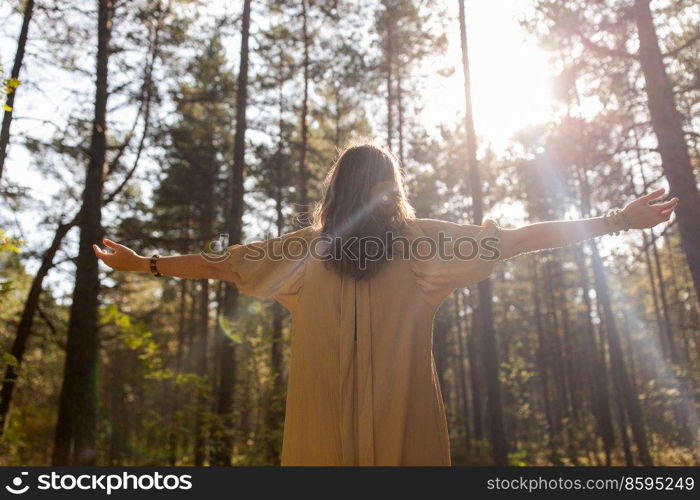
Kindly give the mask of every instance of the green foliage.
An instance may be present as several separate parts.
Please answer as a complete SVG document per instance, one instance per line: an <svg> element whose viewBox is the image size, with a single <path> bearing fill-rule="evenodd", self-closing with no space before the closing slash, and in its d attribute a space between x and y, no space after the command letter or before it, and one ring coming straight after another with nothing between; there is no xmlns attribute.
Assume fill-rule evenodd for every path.
<svg viewBox="0 0 700 500"><path fill-rule="evenodd" d="M171 371L165 368L160 352L159 344L153 339L153 334L144 322L134 322L129 315L120 311L116 305L112 304L101 307L100 312L102 326L113 326L116 330L118 337L126 347L137 354L137 358L141 362L145 378L160 380L173 377Z"/></svg>
<svg viewBox="0 0 700 500"><path fill-rule="evenodd" d="M21 247L24 243L22 240L8 236L3 229L0 229L0 254L6 252L19 253Z"/></svg>
<svg viewBox="0 0 700 500"><path fill-rule="evenodd" d="M3 229L0 229L0 258L6 253L18 254L20 252L20 248L24 243L22 240L8 236ZM6 280L4 281L0 281L0 304L3 302L6 296L12 289L12 280Z"/></svg>
<svg viewBox="0 0 700 500"><path fill-rule="evenodd" d="M15 368L19 366L19 362L15 356L8 352L4 352L2 355L2 360L6 365L15 367Z"/></svg>
<svg viewBox="0 0 700 500"><path fill-rule="evenodd" d="M12 107L5 103L6 100L9 95L16 91L20 84L20 80L13 78L9 78L1 79L2 74L0 69L0 79L1 85L0 94L2 95L3 107L4 111L8 112L12 112Z"/></svg>

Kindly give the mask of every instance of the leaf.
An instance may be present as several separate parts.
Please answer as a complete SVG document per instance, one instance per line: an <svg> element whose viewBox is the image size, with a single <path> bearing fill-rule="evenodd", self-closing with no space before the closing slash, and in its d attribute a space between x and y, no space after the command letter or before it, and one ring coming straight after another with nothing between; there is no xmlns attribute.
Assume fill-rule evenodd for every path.
<svg viewBox="0 0 700 500"><path fill-rule="evenodd" d="M0 228L0 252L6 252L19 253L20 249L19 248L24 242L16 238L13 238L5 235L4 231Z"/></svg>
<svg viewBox="0 0 700 500"><path fill-rule="evenodd" d="M5 103L3 107L4 109L4 110L8 112L12 111L13 108L10 106L6 104Z"/></svg>
<svg viewBox="0 0 700 500"><path fill-rule="evenodd" d="M9 366L18 367L19 363L16 357L10 353L8 352L4 352L2 356L3 361Z"/></svg>

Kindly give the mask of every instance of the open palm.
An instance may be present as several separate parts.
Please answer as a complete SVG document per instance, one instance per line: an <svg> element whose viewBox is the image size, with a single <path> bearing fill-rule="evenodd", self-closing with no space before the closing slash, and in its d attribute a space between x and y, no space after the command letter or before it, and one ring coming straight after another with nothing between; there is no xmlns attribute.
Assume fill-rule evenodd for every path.
<svg viewBox="0 0 700 500"><path fill-rule="evenodd" d="M102 240L104 245L114 252L108 252L103 250L97 245L93 243L93 249L96 256L111 268L117 271L141 271L143 267L142 265L143 257L139 256L135 251L125 246L106 238Z"/></svg>
<svg viewBox="0 0 700 500"><path fill-rule="evenodd" d="M624 208L624 212L629 221L631 229L640 229L651 228L658 224L669 220L679 201L679 199L675 197L665 202L657 203L653 203L665 194L665 188L660 188L648 194L638 198L627 204Z"/></svg>

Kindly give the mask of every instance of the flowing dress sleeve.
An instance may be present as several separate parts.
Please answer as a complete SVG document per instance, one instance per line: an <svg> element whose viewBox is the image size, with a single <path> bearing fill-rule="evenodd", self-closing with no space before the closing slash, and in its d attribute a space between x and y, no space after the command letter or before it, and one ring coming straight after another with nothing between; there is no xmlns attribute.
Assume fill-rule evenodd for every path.
<svg viewBox="0 0 700 500"><path fill-rule="evenodd" d="M230 254L228 261L232 274L232 281L242 293L261 299L274 298L289 310L293 310L304 284L305 269L310 256L309 250L314 231L310 226L279 237L247 244L235 244L227 247Z"/></svg>
<svg viewBox="0 0 700 500"><path fill-rule="evenodd" d="M492 272L495 265L500 259L500 240L499 236L500 226L492 219L485 219L482 225L462 224L433 219L416 219L410 232L413 241L412 248L411 263L418 285L432 304L437 305L456 288L465 287L486 279Z"/></svg>

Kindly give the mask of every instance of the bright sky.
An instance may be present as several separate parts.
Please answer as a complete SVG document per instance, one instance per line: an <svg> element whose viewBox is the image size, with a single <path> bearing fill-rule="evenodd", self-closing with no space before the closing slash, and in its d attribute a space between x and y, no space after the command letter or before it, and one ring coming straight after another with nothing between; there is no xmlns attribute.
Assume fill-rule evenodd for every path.
<svg viewBox="0 0 700 500"><path fill-rule="evenodd" d="M528 36L518 23L529 3L522 0L467 0L467 25L475 125L477 135L498 150L505 149L512 134L529 125L545 122L551 113L550 76L546 53L538 47L532 36ZM462 114L465 108L459 30L456 20L458 9L456 0L446 4L454 4L454 11L455 21L448 25L448 35L449 45L446 60L450 62L455 61L456 71L448 78L435 75L428 83L429 88L424 96L426 119L434 124L446 121L445 116L452 120L453 109Z"/></svg>

